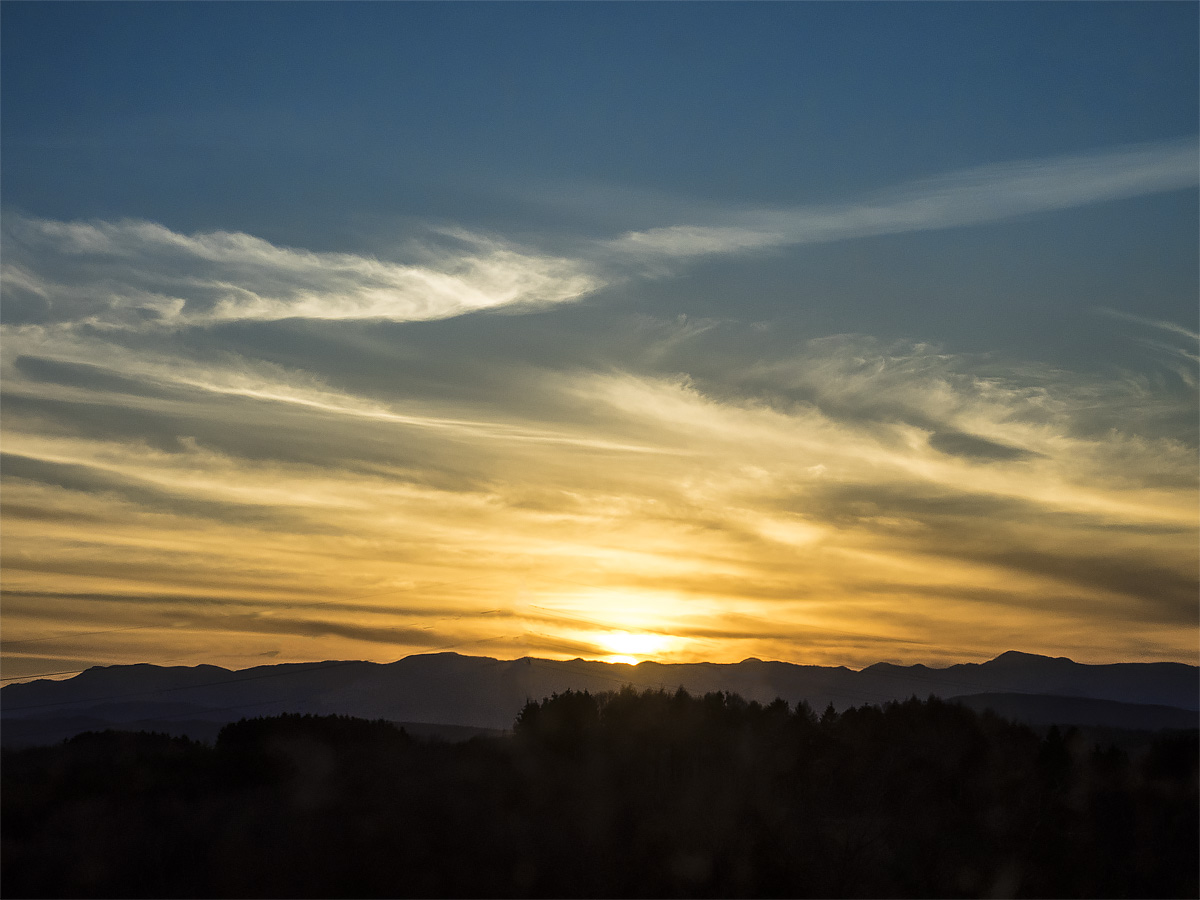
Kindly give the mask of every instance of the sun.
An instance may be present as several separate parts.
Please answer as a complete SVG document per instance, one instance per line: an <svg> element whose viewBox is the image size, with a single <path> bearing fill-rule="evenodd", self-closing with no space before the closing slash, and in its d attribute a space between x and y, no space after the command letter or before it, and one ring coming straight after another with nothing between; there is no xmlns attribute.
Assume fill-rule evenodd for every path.
<svg viewBox="0 0 1200 900"><path fill-rule="evenodd" d="M643 659L662 652L670 644L670 638L663 635L643 632L613 631L599 636L597 643L612 652L605 661L635 665Z"/></svg>

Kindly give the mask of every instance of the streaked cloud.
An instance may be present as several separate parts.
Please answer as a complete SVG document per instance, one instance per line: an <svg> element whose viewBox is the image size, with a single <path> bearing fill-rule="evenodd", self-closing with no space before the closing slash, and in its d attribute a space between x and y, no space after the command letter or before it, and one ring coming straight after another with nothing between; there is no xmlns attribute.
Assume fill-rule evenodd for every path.
<svg viewBox="0 0 1200 900"><path fill-rule="evenodd" d="M1132 340L1160 362L1162 366L1170 371L1183 383L1194 391L1198 387L1197 368L1200 363L1200 334L1177 323L1147 318L1126 312L1100 307L1097 312L1110 318L1137 326L1136 333L1130 335Z"/></svg>
<svg viewBox="0 0 1200 900"><path fill-rule="evenodd" d="M860 201L833 205L744 211L718 223L681 224L626 233L610 245L616 251L651 257L680 258L797 244L821 243L877 235L965 226L1076 207L1101 202L1192 187L1200 181L1200 165L1195 138L1050 159L984 166L909 184Z"/></svg>
<svg viewBox="0 0 1200 900"><path fill-rule="evenodd" d="M1175 143L959 173L850 205L732 215L728 222L636 232L610 242L577 242L575 256L550 255L454 231L390 258L283 248L243 233L180 234L147 221L68 223L6 215L3 326L5 654L30 666L163 659L212 662L215 640L231 665L257 657L389 659L426 649L464 646L507 657L533 653L608 656L642 644L673 660L772 658L838 663L981 658L1012 647L1105 662L1113 657L1193 659L1197 629L1196 334L1183 324L1110 312L1154 353L1149 369L1081 371L863 334L789 335L779 323L656 317L600 308L580 328L576 300L630 275L641 262L982 222L1195 184L1195 143Z"/></svg>
<svg viewBox="0 0 1200 900"><path fill-rule="evenodd" d="M672 225L627 233L615 240L578 244L572 257L547 255L461 230L442 229L423 244L403 248L407 261L282 247L245 233L215 232L185 235L147 221L61 222L5 214L4 308L9 323L75 322L110 328L176 327L279 319L429 321L481 310L542 307L579 298L626 276L630 265L797 244L821 243L883 234L951 228L1195 186L1200 179L1196 142L1191 139L1053 159L988 166L913 183L854 203L728 213L721 222Z"/></svg>
<svg viewBox="0 0 1200 900"><path fill-rule="evenodd" d="M232 655L280 651L283 657L387 657L465 642L489 653L612 653L608 632L665 634L671 659L770 657L871 662L887 647L892 658L929 659L930 644L986 654L1019 626L1065 638L1080 658L1109 651L1115 628L1128 639L1182 654L1194 623L1195 449L1145 426L1191 414L1186 401L1125 382L955 355L938 348L846 335L802 342L787 353L714 372L709 351L742 326L641 322L616 366L571 365L554 355L522 371L539 403L532 406L492 393L481 408L468 391L429 410L428 401L334 386L320 375L337 342L301 372L243 357L136 353L98 337L26 329L12 335L6 389L5 552L7 635L46 634L92 615L102 594L105 621L138 630L24 648L23 652L61 660L103 645L110 660L137 654L150 638L186 649L216 630ZM1157 406L1130 429L1097 429L1089 420L1095 404ZM506 378L513 360L500 342L472 368ZM677 375L702 357L711 367L703 380ZM456 623L431 621L426 609L458 610Z"/></svg>
<svg viewBox="0 0 1200 900"><path fill-rule="evenodd" d="M1200 341L1200 334L1177 323L1151 319L1126 312L1101 307L1098 312L1103 315L1161 331L1185 339L1194 347Z"/></svg>
<svg viewBox="0 0 1200 900"><path fill-rule="evenodd" d="M531 254L462 231L448 234L455 248L427 246L412 249L420 263L402 263L347 253L318 252L280 247L248 234L223 232L182 235L151 221L59 222L6 214L4 224L5 261L3 278L9 317L32 322L79 322L99 327L194 326L241 320L270 321L297 317L322 320L369 319L420 321L515 305L536 306L569 300L596 287L595 278L577 261Z"/></svg>

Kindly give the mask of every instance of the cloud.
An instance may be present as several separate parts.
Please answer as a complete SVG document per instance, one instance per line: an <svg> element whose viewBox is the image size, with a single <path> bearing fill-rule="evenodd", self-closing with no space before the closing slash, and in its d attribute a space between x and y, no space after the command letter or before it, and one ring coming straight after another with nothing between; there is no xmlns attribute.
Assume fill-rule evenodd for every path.
<svg viewBox="0 0 1200 900"><path fill-rule="evenodd" d="M719 223L676 225L626 233L609 244L612 250L646 257L681 258L797 244L819 243L878 235L966 226L1124 198L1194 187L1200 180L1197 143L1194 138L1049 159L986 166L915 182L858 202L832 205L743 212Z"/></svg>
<svg viewBox="0 0 1200 900"><path fill-rule="evenodd" d="M598 282L579 261L527 253L497 242L460 232L450 233L454 248L420 247L423 263L403 263L348 253L317 252L281 247L245 233L214 232L184 236L152 221L62 222L5 214L4 223L5 262L3 280L9 322L78 322L100 327L136 328L199 325L244 320L270 321L297 317L322 320L369 319L423 322L478 310L560 303L592 290Z"/></svg>
<svg viewBox="0 0 1200 900"><path fill-rule="evenodd" d="M1106 308L1099 308L1095 311L1109 317L1134 323L1146 327L1155 329L1187 339L1193 345L1200 341L1200 334L1176 323L1160 320L1152 319L1122 311Z"/></svg>
<svg viewBox="0 0 1200 900"><path fill-rule="evenodd" d="M929 440L930 446L943 453L981 461L998 460L1013 460L1027 458L1037 454L1025 449L1008 445L951 429L935 431Z"/></svg>
<svg viewBox="0 0 1200 900"><path fill-rule="evenodd" d="M1147 318L1142 316L1108 308L1097 308L1096 312L1107 317L1139 326L1142 330L1149 329L1155 333L1156 337L1150 338L1140 334L1131 335L1132 340L1147 350L1168 370L1174 373L1185 386L1194 392L1200 382L1200 334L1174 322Z"/></svg>
<svg viewBox="0 0 1200 900"><path fill-rule="evenodd" d="M148 222L70 223L6 216L3 338L5 639L114 620L131 631L74 641L69 657L117 662L162 652L205 659L216 631L229 658L393 657L454 641L490 641L502 626L520 632L530 606L581 612L599 628L673 635L675 658L767 656L874 662L886 640L910 660L936 646L985 655L1010 646L1107 659L1115 645L1182 659L1193 652L1197 465L1195 394L1153 371L1104 375L853 333L812 338L775 323L653 317L571 300L627 275L632 262L976 222L1194 184L1194 146L1177 144L979 170L900 189L856 205L752 213L575 246L576 258L547 255L455 232L398 260L291 249L235 232L182 235ZM1111 312L1150 334L1167 358L1194 368L1195 333L1171 323ZM593 646L553 619L524 639L566 653ZM353 598L420 586L393 614ZM541 316L462 316L462 312L537 308ZM448 627L432 614L456 609L463 621Z"/></svg>
<svg viewBox="0 0 1200 900"><path fill-rule="evenodd" d="M1194 451L1144 426L1191 412L1175 395L1151 393L1142 385L849 335L801 342L752 361L712 352L740 341L735 324L637 323L612 340L626 351L600 368L584 344L572 366L562 344L539 359L501 341L479 348L465 319L438 336L437 354L473 358L469 379L442 396L360 391L352 379L329 385L320 367L338 353L312 352L305 372L232 354L135 352L93 336L20 333L6 382L6 517L5 565L11 597L37 596L40 614L63 619L109 595L197 596L197 588L259 614L385 589L398 579L422 585L418 605L461 609L465 618L518 601L584 612L609 628L647 627L680 637L678 658L714 652L702 623L731 608L772 623L770 634L725 629L740 655L779 655L787 642L823 647L903 609L905 618L877 631L902 647L983 644L1015 615L1076 630L1078 646L1088 646L1087 630L1186 628L1194 610L1179 603L1194 580ZM353 602L309 623L284 615L285 659L319 639L329 655L368 655L437 645L380 623ZM1148 414L1099 430L1086 421L1097 405L1119 409L1125 403ZM252 638L277 629L234 615L202 626ZM495 388L511 371L513 353L527 362L516 387ZM36 610L20 602L5 615L14 629ZM482 626L465 624L435 640L473 636ZM1066 589L1078 599L1042 609L1038 597L1061 597ZM1009 593L989 594L999 578Z"/></svg>
<svg viewBox="0 0 1200 900"><path fill-rule="evenodd" d="M218 231L186 235L146 220L63 222L6 213L3 218L3 309L7 324L79 323L107 329L139 330L297 319L320 321L377 320L400 322L433 321L482 310L523 310L564 304L628 277L631 266L772 247L844 240L873 235L957 227L1195 186L1198 182L1197 143L1189 139L1052 159L987 166L912 183L860 201L831 205L707 215L716 221L677 224L631 232L610 240L576 242L572 256L541 253L461 230L440 229L423 244L403 248L406 261L349 253L322 252L278 246L250 234Z"/></svg>
<svg viewBox="0 0 1200 900"><path fill-rule="evenodd" d="M210 501L193 491L176 489L161 483L111 471L102 466L35 458L4 452L0 454L0 465L6 478L43 484L74 492L102 494L132 504L140 510L167 513L172 515L208 518L227 523L241 520L282 531L297 528L307 531L325 532L329 530L316 522L305 522L283 503L275 506L260 502L239 503L233 497Z"/></svg>

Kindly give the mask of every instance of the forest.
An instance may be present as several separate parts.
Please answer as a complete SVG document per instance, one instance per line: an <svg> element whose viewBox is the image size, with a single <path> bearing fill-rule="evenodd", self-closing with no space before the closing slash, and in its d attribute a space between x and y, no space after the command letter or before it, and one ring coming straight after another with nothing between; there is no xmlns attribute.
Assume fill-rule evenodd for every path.
<svg viewBox="0 0 1200 900"><path fill-rule="evenodd" d="M735 694L625 690L601 694L570 691L524 705L509 736L452 743L415 739L388 721L293 715L243 720L224 727L213 746L162 734L108 731L81 734L56 746L3 751L0 890L7 897L1195 897L1200 893L1198 731L1159 732L1134 749L1098 744L1075 730L1044 732L934 698L816 713L805 704L747 702Z"/></svg>

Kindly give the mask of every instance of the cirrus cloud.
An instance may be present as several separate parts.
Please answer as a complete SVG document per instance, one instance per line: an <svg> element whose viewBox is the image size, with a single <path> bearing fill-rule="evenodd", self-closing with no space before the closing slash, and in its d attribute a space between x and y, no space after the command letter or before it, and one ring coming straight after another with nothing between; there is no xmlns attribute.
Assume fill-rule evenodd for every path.
<svg viewBox="0 0 1200 900"><path fill-rule="evenodd" d="M1197 141L1193 138L1062 157L984 166L900 186L861 201L825 206L756 210L733 214L721 223L681 224L627 233L610 244L618 252L653 258L683 258L797 244L823 243L878 235L966 226L1124 198L1194 187L1200 180Z"/></svg>
<svg viewBox="0 0 1200 900"><path fill-rule="evenodd" d="M981 222L1196 184L1194 144L1176 143L958 173L857 204L755 213L576 244L574 256L551 255L456 231L396 259L288 248L236 231L185 235L149 221L69 222L6 215L3 236L6 630L15 646L70 623L113 622L119 637L39 643L44 660L130 661L157 645L199 655L219 630L233 657L391 656L452 641L497 641L491 652L587 652L571 629L548 627L582 611L602 628L671 634L678 659L762 656L872 662L888 641L899 659L940 645L968 658L1020 647L1099 660L1117 653L1190 659L1195 635L1196 347L1192 328L1120 312L1113 316L1146 331L1157 368L1150 372L1081 372L857 334L776 336L771 323L656 318L570 302L625 277L641 263ZM460 610L456 625L409 627L433 610ZM525 317L464 315L487 311L540 311ZM358 599L373 592L393 597L364 609ZM201 603L237 610L198 616ZM323 606L309 619L299 599Z"/></svg>
<svg viewBox="0 0 1200 900"><path fill-rule="evenodd" d="M156 223L132 220L116 222L61 222L7 214L4 223L5 260L3 282L8 321L79 322L101 327L189 326L244 320L270 321L289 318L421 321L516 305L538 306L572 299L597 287L597 280L582 262L520 251L498 242L462 233L453 234L460 245L455 252L422 248L423 263L401 263L357 254L321 252L282 247L245 233L221 232L182 235Z"/></svg>

